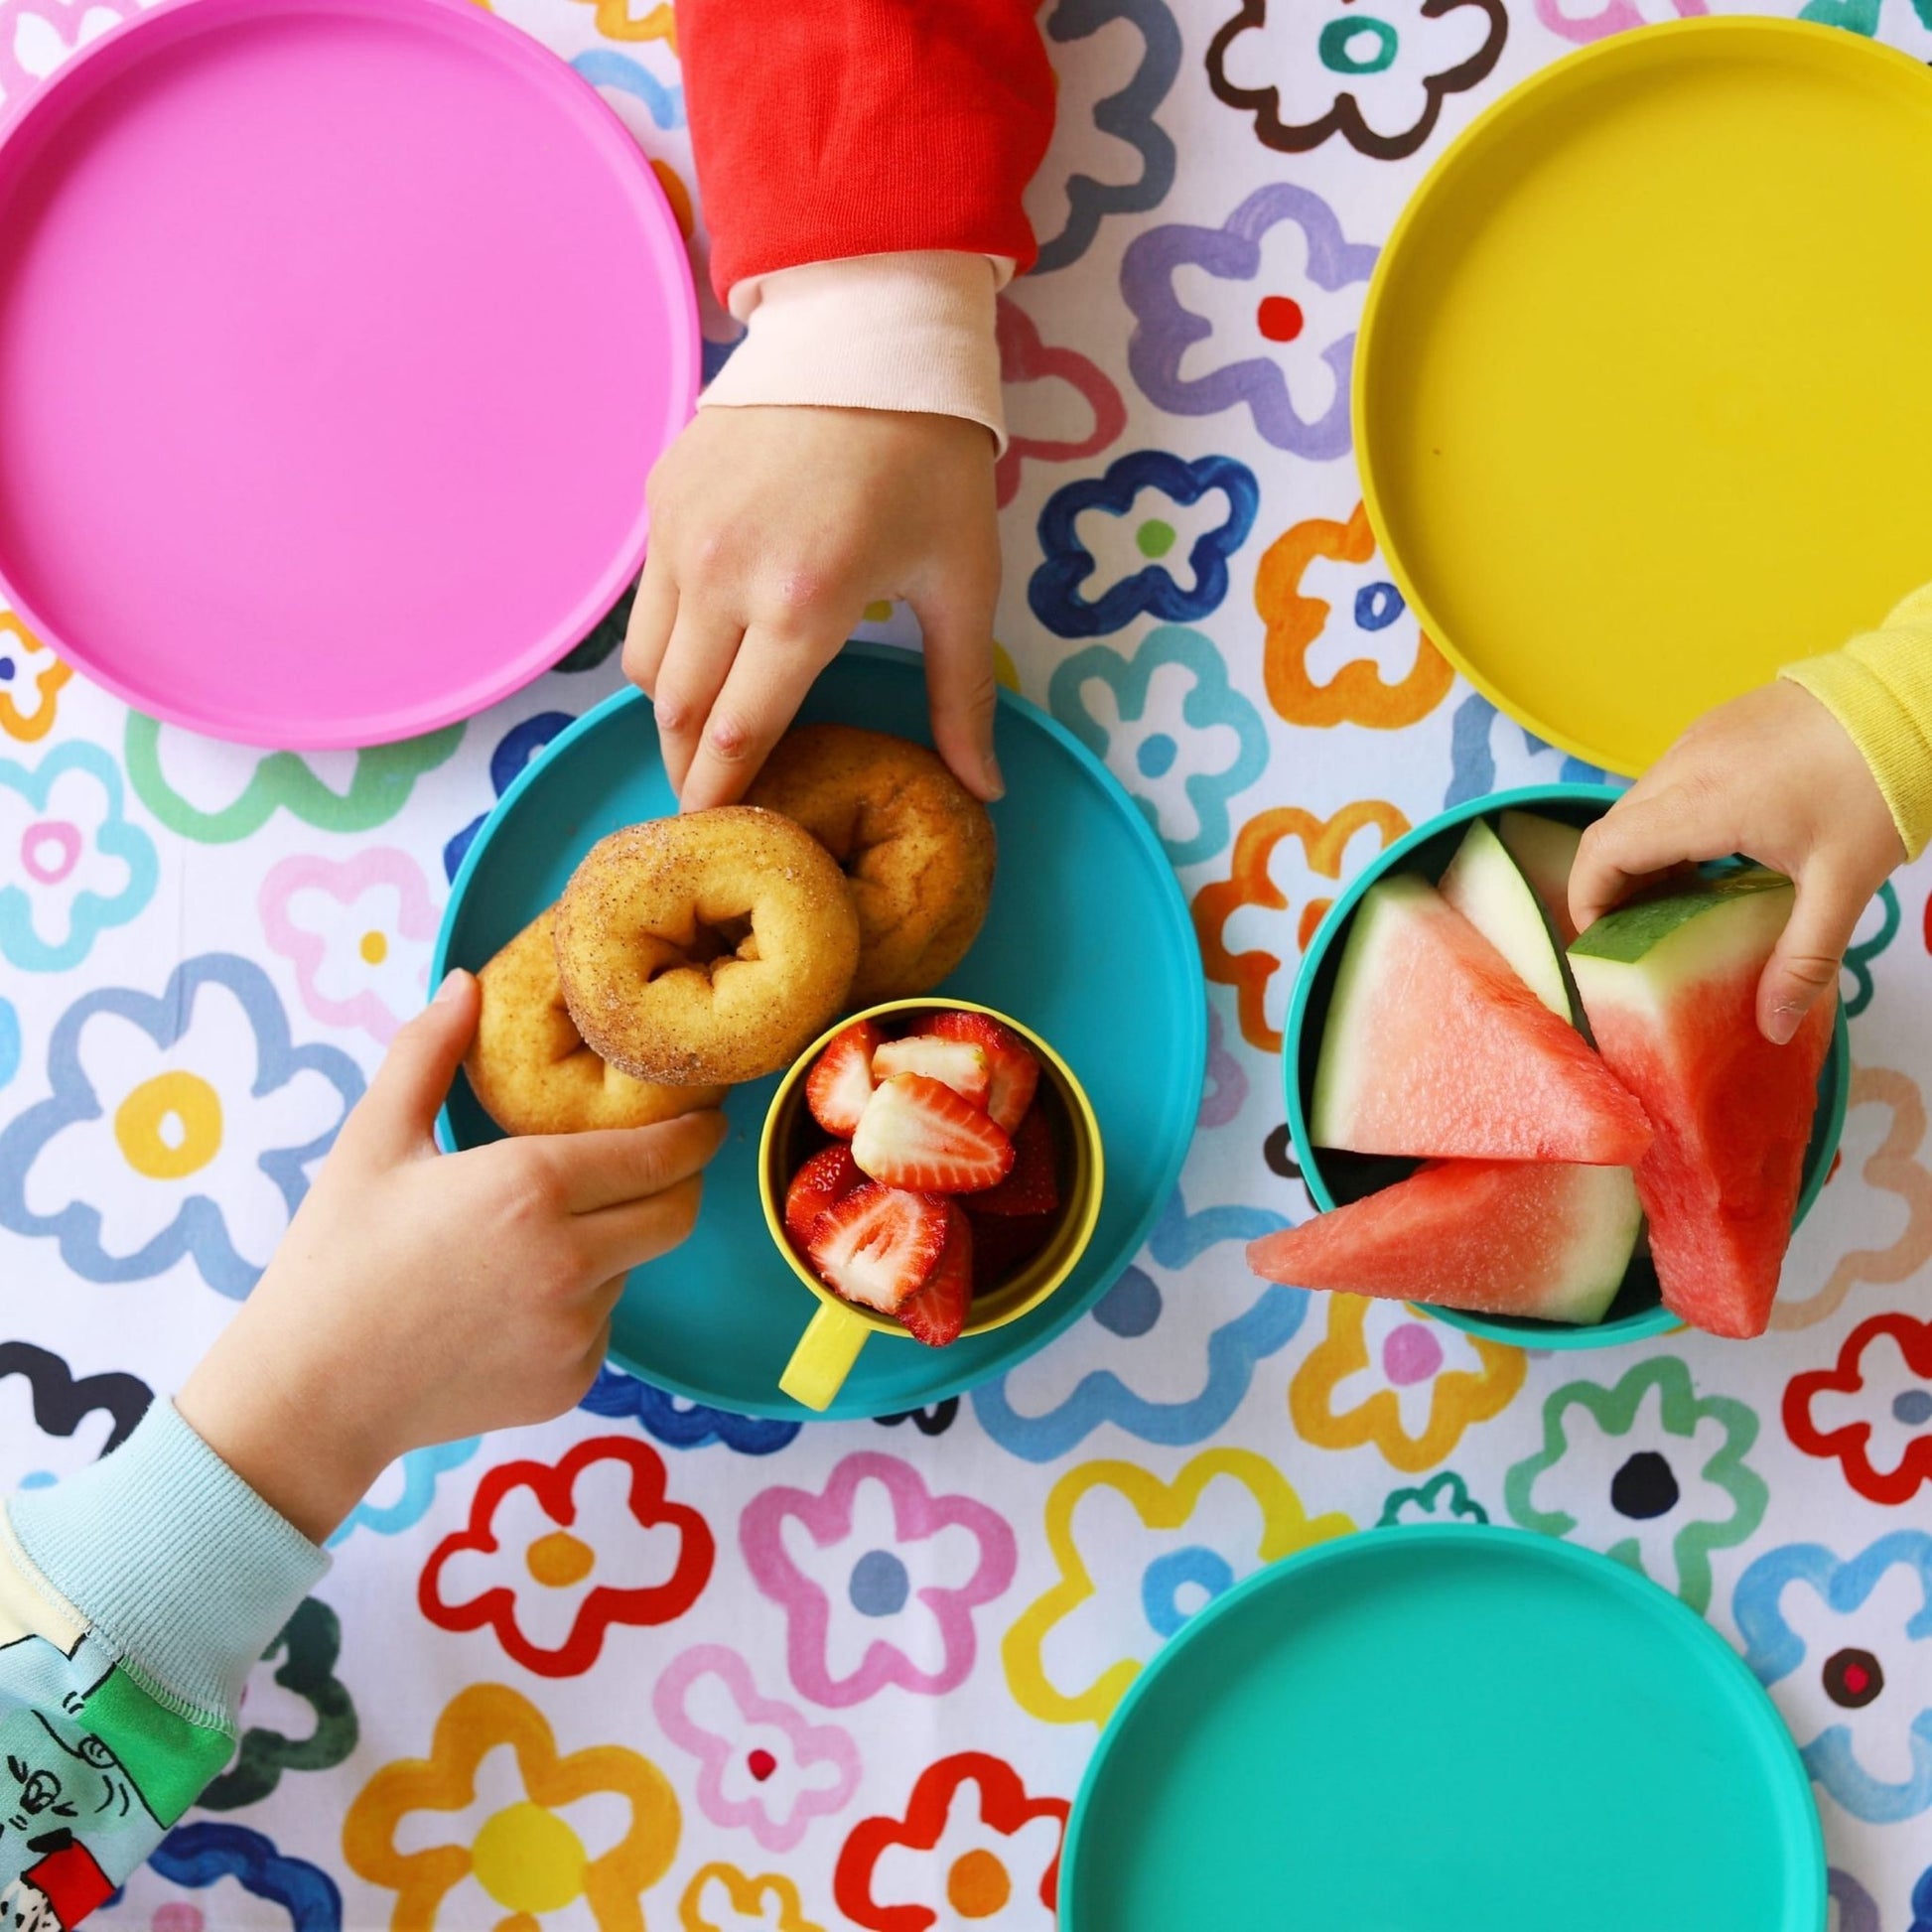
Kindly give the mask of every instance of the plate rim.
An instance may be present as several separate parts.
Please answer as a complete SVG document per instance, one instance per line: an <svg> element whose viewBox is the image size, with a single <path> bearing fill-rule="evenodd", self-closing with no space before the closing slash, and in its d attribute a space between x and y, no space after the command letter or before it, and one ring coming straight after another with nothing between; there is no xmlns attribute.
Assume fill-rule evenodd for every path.
<svg viewBox="0 0 1932 1932"><path fill-rule="evenodd" d="M1390 328L1388 288L1455 174L1502 130L1539 107L1553 93L1605 82L1595 69L1625 66L1641 70L1685 57L1703 41L1831 45L1839 58L1867 59L1896 79L1910 73L1916 86L1932 86L1932 73L1902 51L1839 27L1796 18L1745 13L1684 17L1639 26L1576 49L1526 75L1477 114L1447 144L1404 203L1373 267L1357 329L1350 377L1352 443L1366 514L1385 564L1425 634L1462 677L1506 717L1537 734L1553 747L1608 772L1634 778L1642 770L1606 747L1554 727L1520 706L1449 636L1390 536L1387 503L1370 431L1378 410L1371 392L1381 340Z"/></svg>
<svg viewBox="0 0 1932 1932"><path fill-rule="evenodd" d="M1149 819L1104 762L1048 712L1009 686L1000 685L997 702L1058 743L1100 787L1169 888L1183 961L1200 996L1177 1021L1186 1028L1181 1064L1192 1068L1195 1088L1204 1093L1208 1058L1208 1000L1198 939L1180 881ZM1092 1286L1072 1295L1059 1290L1036 1310L991 1333L1026 1340L981 1372L956 1373L925 1398L928 1405L960 1397L995 1379L1051 1342L1091 1310L1143 1248L1175 1189L1199 1129L1192 1118L1164 1169L1162 1182L1123 1242L1118 1265L1099 1271ZM628 707L651 704L642 691L626 684L584 713L529 760L483 818L452 882L430 960L429 994L447 973L450 938L483 852L541 769L578 740ZM846 1422L900 1412L844 1402L844 1389L823 1414L808 1410L777 1391L749 1405L720 1402L714 1393L650 1369L614 1345L608 1359L625 1372L665 1392L730 1414L791 1423ZM922 667L921 652L881 641L853 638L838 653L906 670ZM457 1146L446 1101L436 1116L436 1140L445 1153Z"/></svg>
<svg viewBox="0 0 1932 1932"><path fill-rule="evenodd" d="M1822 1822L1802 1753L1765 1687L1733 1648L1707 1619L1646 1576L1584 1545L1509 1525L1424 1523L1360 1528L1308 1547L1258 1569L1197 1612L1142 1667L1108 1719L1087 1761L1070 1808L1059 1860L1057 1906L1062 1932L1084 1932L1074 1913L1079 1904L1076 1875L1081 1848L1093 1836L1093 1791L1134 1713L1176 1656L1251 1598L1302 1586L1309 1575L1333 1565L1376 1560L1378 1549L1487 1548L1492 1556L1507 1551L1543 1561L1647 1606L1663 1624L1686 1618L1714 1671L1749 1694L1765 1724L1770 1751L1758 1753L1789 1788L1785 1802L1806 1821L1807 1870L1814 1892L1794 1902L1805 1910L1799 1923L1823 1925L1828 1906L1828 1866Z"/></svg>
<svg viewBox="0 0 1932 1932"><path fill-rule="evenodd" d="M695 281L680 227L648 157L597 88L536 37L471 0L162 0L126 17L67 59L47 80L0 113L0 172L21 143L49 138L67 115L85 102L102 63L118 55L132 65L174 45L241 27L272 14L374 19L433 30L515 69L608 156L648 251L666 270L665 304L673 337L666 362L666 419L675 433L693 417L701 381L702 340ZM639 573L647 546L648 513L642 496L621 546L563 622L461 688L402 710L375 705L359 716L227 719L139 689L84 642L78 644L20 592L4 553L0 553L0 595L41 642L117 700L152 718L225 742L282 751L361 750L395 743L465 722L524 688L566 656L613 607ZM0 238L6 233L6 195L0 191ZM156 46L127 55L128 43L150 39Z"/></svg>

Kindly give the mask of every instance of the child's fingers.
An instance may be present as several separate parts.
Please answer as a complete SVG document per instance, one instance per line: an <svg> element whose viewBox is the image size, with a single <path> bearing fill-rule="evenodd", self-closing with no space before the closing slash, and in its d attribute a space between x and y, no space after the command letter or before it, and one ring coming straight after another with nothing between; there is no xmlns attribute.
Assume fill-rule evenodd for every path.
<svg viewBox="0 0 1932 1932"><path fill-rule="evenodd" d="M1792 913L1759 982L1757 1009L1758 1026L1765 1037L1780 1045L1790 1040L1815 1003L1837 989L1841 964L1868 897L1854 881L1819 864L1801 875Z"/></svg>
<svg viewBox="0 0 1932 1932"><path fill-rule="evenodd" d="M368 1090L345 1123L341 1139L382 1162L422 1153L431 1143L435 1119L477 1029L481 993L476 979L465 971L452 971L429 1006L398 1031Z"/></svg>
<svg viewBox="0 0 1932 1932"><path fill-rule="evenodd" d="M1736 848L1734 834L1677 786L1647 795L1637 786L1586 831L1570 878L1570 906L1574 922L1582 931L1626 897L1634 887L1680 864L1725 856Z"/></svg>
<svg viewBox="0 0 1932 1932"><path fill-rule="evenodd" d="M913 602L923 635L931 723L936 750L969 790L990 803L1004 794L1004 784L994 748L997 693L991 629L997 581L997 564L989 582L972 572L962 581Z"/></svg>
<svg viewBox="0 0 1932 1932"><path fill-rule="evenodd" d="M653 701L666 771L674 789L682 799L687 776L719 693L725 685L745 634L742 621L688 592L681 594L674 625L653 685Z"/></svg>
<svg viewBox="0 0 1932 1932"><path fill-rule="evenodd" d="M701 1198L702 1178L694 1173L667 1189L644 1198L579 1217L573 1227L588 1270L601 1280L617 1276L665 1254L688 1237L695 1225Z"/></svg>
<svg viewBox="0 0 1932 1932"><path fill-rule="evenodd" d="M678 592L668 564L659 560L657 550L647 554L627 624L621 662L625 677L648 695L654 693L657 677L673 631L678 609Z"/></svg>
<svg viewBox="0 0 1932 1932"><path fill-rule="evenodd" d="M659 1194L700 1172L721 1146L728 1130L723 1113L709 1109L639 1128L624 1128L526 1138L516 1144L516 1158L538 1166L554 1188L558 1202L572 1214L592 1215Z"/></svg>
<svg viewBox="0 0 1932 1932"><path fill-rule="evenodd" d="M782 635L759 625L749 630L713 703L679 788L682 810L699 810L736 801L751 783L778 739L789 726L819 671L836 656L850 627L844 611L827 611L793 633Z"/></svg>

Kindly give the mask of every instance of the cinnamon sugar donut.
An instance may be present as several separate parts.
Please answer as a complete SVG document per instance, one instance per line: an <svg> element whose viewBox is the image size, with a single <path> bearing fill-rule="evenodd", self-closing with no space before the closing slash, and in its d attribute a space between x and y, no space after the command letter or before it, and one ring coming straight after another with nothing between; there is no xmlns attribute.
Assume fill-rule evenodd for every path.
<svg viewBox="0 0 1932 1932"><path fill-rule="evenodd" d="M782 813L801 825L830 852L848 878L859 918L861 958L849 997L855 1007L925 993L946 977L964 956L980 929L991 897L996 856L995 834L985 807L963 787L933 751L901 739L843 725L815 724L794 729L779 742L748 794L748 801Z"/></svg>
<svg viewBox="0 0 1932 1932"><path fill-rule="evenodd" d="M859 958L859 922L846 882L829 854L800 827L768 810L733 805L635 825L606 836L581 862L559 902L556 927L557 966L570 1015L587 1041L610 1062L639 1079L682 1083L747 1081L787 1065L842 1008Z"/></svg>
<svg viewBox="0 0 1932 1932"><path fill-rule="evenodd" d="M479 972L482 1001L477 1037L464 1065L476 1098L497 1125L514 1135L643 1126L723 1102L722 1086L677 1086L638 1080L607 1063L588 1045L569 1016L557 971L553 906L544 910Z"/></svg>

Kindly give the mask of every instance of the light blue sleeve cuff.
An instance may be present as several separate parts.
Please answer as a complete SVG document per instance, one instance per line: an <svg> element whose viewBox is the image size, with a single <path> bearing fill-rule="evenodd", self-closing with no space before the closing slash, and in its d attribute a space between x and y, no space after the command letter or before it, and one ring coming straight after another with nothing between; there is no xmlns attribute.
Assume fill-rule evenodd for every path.
<svg viewBox="0 0 1932 1932"><path fill-rule="evenodd" d="M127 1443L99 1461L52 1487L15 1494L7 1508L12 1527L26 1555L152 1694L199 1722L231 1725L246 1674L328 1567L329 1558L259 1497L180 1417L171 1400L157 1399Z"/></svg>

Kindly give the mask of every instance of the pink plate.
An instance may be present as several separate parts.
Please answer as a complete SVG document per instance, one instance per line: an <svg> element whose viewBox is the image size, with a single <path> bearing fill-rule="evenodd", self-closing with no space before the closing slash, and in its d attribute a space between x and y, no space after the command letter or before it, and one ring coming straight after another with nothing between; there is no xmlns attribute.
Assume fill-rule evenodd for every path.
<svg viewBox="0 0 1932 1932"><path fill-rule="evenodd" d="M385 743L472 715L549 667L594 625L639 568L645 544L644 479L693 406L700 348L689 266L665 197L627 130L566 65L469 0L177 0L103 36L27 102L0 140L0 586L43 641L140 710L227 739L297 749Z"/></svg>

